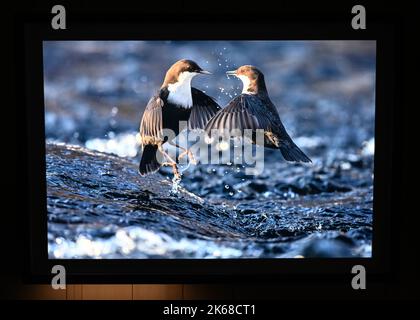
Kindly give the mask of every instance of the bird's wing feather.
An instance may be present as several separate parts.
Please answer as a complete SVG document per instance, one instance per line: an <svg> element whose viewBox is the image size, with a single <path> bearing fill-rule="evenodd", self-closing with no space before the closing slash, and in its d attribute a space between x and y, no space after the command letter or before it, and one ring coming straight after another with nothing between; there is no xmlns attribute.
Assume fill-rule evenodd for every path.
<svg viewBox="0 0 420 320"><path fill-rule="evenodd" d="M190 115L188 123L188 127L190 130L197 129L204 129L209 120L222 108L214 101L214 99L207 95L203 92L195 88L191 88L193 104Z"/></svg>
<svg viewBox="0 0 420 320"><path fill-rule="evenodd" d="M261 100L257 97L245 94L242 94L235 98L224 108L219 111L208 123L206 127L206 131L209 135L212 129L225 130L240 130L249 129L254 130L261 129L265 131L273 132L273 130L277 129L277 125L274 121L273 117L270 117L270 112Z"/></svg>
<svg viewBox="0 0 420 320"><path fill-rule="evenodd" d="M226 130L230 136L237 135L232 130L240 130L239 134L243 135L243 130L250 129L253 131L260 129L264 130L264 146L271 148L279 148L282 154L286 160L291 161L312 162L296 145L291 139L283 125L275 107L270 101L264 101L257 96L242 94L234 99L224 108L217 113L208 123L205 129L207 135L211 136L212 130L215 129L222 131L224 136ZM253 142L257 143L253 137Z"/></svg>
<svg viewBox="0 0 420 320"><path fill-rule="evenodd" d="M140 134L142 141L142 145L149 144L156 144L156 142L162 139L163 126L162 117L162 108L164 105L164 101L160 94L157 94L150 99L144 111L140 126Z"/></svg>

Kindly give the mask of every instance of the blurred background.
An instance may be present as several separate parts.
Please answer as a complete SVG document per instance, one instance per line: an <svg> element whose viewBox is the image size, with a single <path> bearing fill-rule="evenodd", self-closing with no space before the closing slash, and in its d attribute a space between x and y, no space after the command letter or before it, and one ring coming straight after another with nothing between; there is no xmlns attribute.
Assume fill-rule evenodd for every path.
<svg viewBox="0 0 420 320"><path fill-rule="evenodd" d="M44 46L45 116L46 138L81 145L101 151L108 151L123 156L135 157L138 152L133 135L138 129L141 117L148 100L159 88L167 70L175 61L185 58L194 60L203 68L212 72L213 76L201 76L194 78L193 85L215 98L223 107L242 90L240 79L228 79L224 72L245 64L251 64L260 68L265 75L270 96L278 108L284 124L292 137L298 137L298 145L310 147L322 144L338 147L351 146L358 148L365 142L373 138L374 127L375 61L375 41L58 41L45 41Z"/></svg>

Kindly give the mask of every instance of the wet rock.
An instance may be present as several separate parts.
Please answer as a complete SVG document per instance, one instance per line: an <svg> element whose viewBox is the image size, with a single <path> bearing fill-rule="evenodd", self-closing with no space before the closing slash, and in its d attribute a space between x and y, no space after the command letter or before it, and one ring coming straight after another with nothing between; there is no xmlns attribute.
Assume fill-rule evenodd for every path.
<svg viewBox="0 0 420 320"><path fill-rule="evenodd" d="M258 193L262 193L268 191L268 187L266 183L256 182L252 182L247 186L256 192Z"/></svg>
<svg viewBox="0 0 420 320"><path fill-rule="evenodd" d="M172 193L172 183L169 176L159 173L144 177L137 175L137 161L70 145L47 143L47 199L49 256L57 258L193 258L288 257L292 252L305 250L306 254L312 255L347 256L346 246L363 246L353 252L364 256L370 253L372 213L372 188L326 193L321 196L311 193L292 198L279 197L270 191L277 178L242 181L228 175L221 179L224 170L215 171L196 166L196 171L185 171L182 186L176 194ZM325 234L340 230L347 232L344 236L339 234L323 243L308 245L303 239L314 233ZM194 194L187 188L199 188L201 197ZM299 173L299 167L291 167L290 171ZM203 179L197 179L195 175L200 175Z"/></svg>
<svg viewBox="0 0 420 320"><path fill-rule="evenodd" d="M311 195L323 193L340 192L348 192L352 190L352 188L348 186L341 185L337 183L329 181L324 181L318 178L301 178L297 181L292 183L280 183L275 186L277 190L283 193L288 192L292 192L299 195Z"/></svg>

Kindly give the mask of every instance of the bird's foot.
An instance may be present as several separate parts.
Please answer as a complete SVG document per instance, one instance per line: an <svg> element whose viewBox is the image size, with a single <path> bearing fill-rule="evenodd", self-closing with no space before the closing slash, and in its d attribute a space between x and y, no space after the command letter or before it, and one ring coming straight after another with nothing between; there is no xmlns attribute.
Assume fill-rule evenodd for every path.
<svg viewBox="0 0 420 320"><path fill-rule="evenodd" d="M176 181L181 181L181 175L179 171L177 166L175 164L173 167L174 176L173 180Z"/></svg>
<svg viewBox="0 0 420 320"><path fill-rule="evenodd" d="M186 155L188 155L188 158L191 164L195 165L197 164L197 160L196 160L194 155L190 150L186 150L180 154L178 158L178 161L182 159Z"/></svg>

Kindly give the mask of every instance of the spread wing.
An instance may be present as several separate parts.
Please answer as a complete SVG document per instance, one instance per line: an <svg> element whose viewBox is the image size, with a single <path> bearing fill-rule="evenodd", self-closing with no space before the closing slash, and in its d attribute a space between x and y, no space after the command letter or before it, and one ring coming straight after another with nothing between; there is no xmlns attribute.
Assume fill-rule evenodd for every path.
<svg viewBox="0 0 420 320"><path fill-rule="evenodd" d="M161 141L163 136L162 108L164 105L164 101L160 94L157 94L150 99L143 114L140 126L140 130L141 142L143 146L147 144L157 144L157 142Z"/></svg>
<svg viewBox="0 0 420 320"><path fill-rule="evenodd" d="M282 125L278 114L273 114L264 102L259 98L252 95L242 94L235 98L224 108L219 111L208 123L206 127L206 131L209 135L213 129L233 131L231 130L239 130L242 132L246 129L250 129L254 131L258 129L262 129L266 132L277 134L281 133L281 129L278 124Z"/></svg>
<svg viewBox="0 0 420 320"><path fill-rule="evenodd" d="M225 132L230 132L237 129L242 136L244 129L249 129L254 132L259 129L264 131L264 146L271 148L279 148L285 159L289 161L293 161L312 162L294 143L286 131L274 106L270 101L263 101L258 96L245 94L241 94L230 102L227 106L219 111L208 123L205 129L207 135L211 136L211 131L215 129ZM255 144L254 136L253 140Z"/></svg>
<svg viewBox="0 0 420 320"><path fill-rule="evenodd" d="M204 129L209 121L221 108L214 100L214 99L207 95L203 92L195 88L191 88L192 95L193 105L189 119L188 126L189 130L196 129Z"/></svg>

